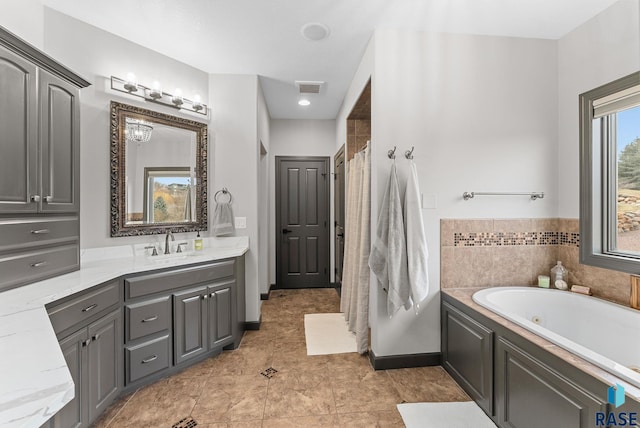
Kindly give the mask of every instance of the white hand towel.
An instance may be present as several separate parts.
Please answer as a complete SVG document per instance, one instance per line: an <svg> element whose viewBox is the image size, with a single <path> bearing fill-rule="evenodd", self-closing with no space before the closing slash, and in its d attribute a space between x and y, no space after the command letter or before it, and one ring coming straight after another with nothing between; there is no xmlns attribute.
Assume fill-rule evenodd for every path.
<svg viewBox="0 0 640 428"><path fill-rule="evenodd" d="M418 314L420 304L427 297L429 289L428 268L428 251L422 213L421 200L416 167L412 160L410 164L411 171L409 175L405 194L404 209L404 215L405 223L407 256L408 274L411 292L411 299L414 304L414 309Z"/></svg>
<svg viewBox="0 0 640 428"><path fill-rule="evenodd" d="M230 202L218 202L215 207L213 219L213 236L220 236L233 234L235 230L234 223L234 217L232 209Z"/></svg>
<svg viewBox="0 0 640 428"><path fill-rule="evenodd" d="M395 163L391 166L391 172L387 188L384 193L377 225L376 235L369 259L369 266L381 285L387 292L387 311L390 318L401 307L410 308L410 287L408 279L406 246L402 208Z"/></svg>

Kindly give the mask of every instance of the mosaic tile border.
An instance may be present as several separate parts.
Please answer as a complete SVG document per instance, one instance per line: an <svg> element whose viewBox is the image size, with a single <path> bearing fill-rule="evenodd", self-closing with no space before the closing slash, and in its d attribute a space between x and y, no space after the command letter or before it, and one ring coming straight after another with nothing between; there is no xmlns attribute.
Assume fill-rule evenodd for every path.
<svg viewBox="0 0 640 428"><path fill-rule="evenodd" d="M454 232L454 247L476 247L499 246L536 246L559 245L571 247L579 247L580 236L579 233L569 232L563 232L545 231L543 232L474 232L466 233Z"/></svg>

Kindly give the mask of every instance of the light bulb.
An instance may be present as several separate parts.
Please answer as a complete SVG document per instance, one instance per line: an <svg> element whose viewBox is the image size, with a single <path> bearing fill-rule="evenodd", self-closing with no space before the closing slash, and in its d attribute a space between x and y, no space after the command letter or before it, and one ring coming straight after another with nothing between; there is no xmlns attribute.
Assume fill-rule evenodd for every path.
<svg viewBox="0 0 640 428"><path fill-rule="evenodd" d="M158 99L162 97L162 91L161 87L160 82L156 80L156 81L153 82L151 90L149 92L149 96L154 100Z"/></svg>
<svg viewBox="0 0 640 428"><path fill-rule="evenodd" d="M137 87L137 80L135 74L131 72L129 72L128 74L127 72L126 80L124 86L125 89L130 92L136 92L138 88Z"/></svg>
<svg viewBox="0 0 640 428"><path fill-rule="evenodd" d="M182 90L178 88L176 88L172 99L172 103L178 107L182 105L183 103Z"/></svg>
<svg viewBox="0 0 640 428"><path fill-rule="evenodd" d="M311 104L309 100L305 99L302 99L298 101L298 104L301 106L309 106Z"/></svg>

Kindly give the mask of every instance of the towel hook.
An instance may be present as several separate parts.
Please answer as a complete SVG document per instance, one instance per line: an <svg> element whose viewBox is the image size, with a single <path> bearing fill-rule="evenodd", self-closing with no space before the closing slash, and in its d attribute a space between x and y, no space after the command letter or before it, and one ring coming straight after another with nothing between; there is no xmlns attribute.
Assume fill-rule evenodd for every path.
<svg viewBox="0 0 640 428"><path fill-rule="evenodd" d="M413 159L413 155L414 147L413 145L410 150L405 151L405 155L406 159Z"/></svg>
<svg viewBox="0 0 640 428"><path fill-rule="evenodd" d="M395 145L393 149L388 151L388 157L391 159L395 159L395 152L397 147Z"/></svg>

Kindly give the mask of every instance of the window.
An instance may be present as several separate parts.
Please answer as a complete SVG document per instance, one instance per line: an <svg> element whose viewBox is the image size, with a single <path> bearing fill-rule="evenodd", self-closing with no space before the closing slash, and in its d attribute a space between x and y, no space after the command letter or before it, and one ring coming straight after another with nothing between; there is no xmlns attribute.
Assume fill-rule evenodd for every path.
<svg viewBox="0 0 640 428"><path fill-rule="evenodd" d="M148 223L176 223L193 221L193 199L192 194L195 182L189 167L170 167L160 168L144 167L144 221Z"/></svg>
<svg viewBox="0 0 640 428"><path fill-rule="evenodd" d="M640 273L640 73L635 73L580 95L580 165L581 169L580 186L580 230L581 236L580 261L585 264L633 273Z"/></svg>

